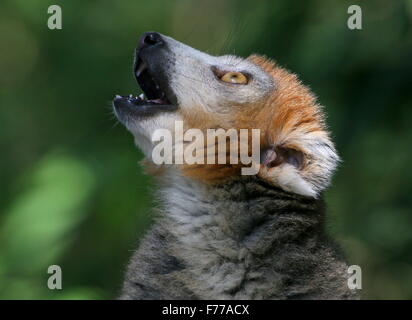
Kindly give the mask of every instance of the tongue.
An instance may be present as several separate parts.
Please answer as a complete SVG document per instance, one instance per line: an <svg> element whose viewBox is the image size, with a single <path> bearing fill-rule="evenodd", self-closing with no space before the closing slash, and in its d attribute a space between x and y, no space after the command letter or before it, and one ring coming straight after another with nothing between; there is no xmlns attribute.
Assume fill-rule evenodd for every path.
<svg viewBox="0 0 412 320"><path fill-rule="evenodd" d="M152 100L147 100L147 102L157 104L166 104L168 103L164 100L160 99L150 99Z"/></svg>

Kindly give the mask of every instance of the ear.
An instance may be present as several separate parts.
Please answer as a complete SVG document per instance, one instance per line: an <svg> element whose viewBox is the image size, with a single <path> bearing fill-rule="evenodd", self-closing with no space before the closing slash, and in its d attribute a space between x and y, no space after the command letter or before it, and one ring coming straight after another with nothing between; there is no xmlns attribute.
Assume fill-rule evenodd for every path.
<svg viewBox="0 0 412 320"><path fill-rule="evenodd" d="M269 168L273 168L285 163L289 164L293 166L297 169L302 168L304 160L304 156L302 152L296 149L278 146L270 146L262 151L261 156L261 160L262 164Z"/></svg>
<svg viewBox="0 0 412 320"><path fill-rule="evenodd" d="M333 144L325 131L314 136L308 135L304 138L300 137L290 144L276 145L271 145L263 149L261 153L261 163L258 175L262 179L287 191L315 198L318 197L319 193L329 186L332 175L340 161Z"/></svg>
<svg viewBox="0 0 412 320"><path fill-rule="evenodd" d="M313 187L301 176L301 171L305 166L306 159L305 155L302 151L295 148L282 146L270 146L262 150L261 155L261 168L258 175L265 180L272 184L277 185L283 189L288 191L306 196L315 197L317 194Z"/></svg>

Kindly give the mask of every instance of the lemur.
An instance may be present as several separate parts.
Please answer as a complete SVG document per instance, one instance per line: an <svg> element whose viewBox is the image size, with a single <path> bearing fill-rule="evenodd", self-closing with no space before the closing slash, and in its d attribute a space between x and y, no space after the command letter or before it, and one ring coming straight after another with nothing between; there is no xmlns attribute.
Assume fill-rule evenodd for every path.
<svg viewBox="0 0 412 320"><path fill-rule="evenodd" d="M147 171L154 175L160 189L157 194L159 209L154 224L141 241L128 266L120 299L355 299L358 295L347 286L347 265L339 248L325 232L325 214L322 193L328 186L339 159L326 127L323 111L310 90L301 83L296 76L265 57L257 55L241 58L233 55L213 56L196 50L167 36L154 32L146 32L140 38L135 52L134 75L144 94L139 97L116 95L113 101L114 113L122 124L133 134L135 142L144 154ZM260 159L256 175L241 175L242 164L189 164L159 165L152 162L152 152L155 146L152 136L157 129L161 128L173 131L177 120L183 121L185 129L196 128L204 131L211 128L260 129Z"/></svg>

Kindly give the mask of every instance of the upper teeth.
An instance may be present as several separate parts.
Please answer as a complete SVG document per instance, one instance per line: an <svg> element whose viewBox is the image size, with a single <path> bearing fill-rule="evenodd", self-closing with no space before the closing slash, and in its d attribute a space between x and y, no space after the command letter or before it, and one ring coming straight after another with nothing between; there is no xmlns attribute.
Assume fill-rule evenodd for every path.
<svg viewBox="0 0 412 320"><path fill-rule="evenodd" d="M136 76L140 76L141 73L145 70L147 66L145 62L142 61L139 66L136 72Z"/></svg>

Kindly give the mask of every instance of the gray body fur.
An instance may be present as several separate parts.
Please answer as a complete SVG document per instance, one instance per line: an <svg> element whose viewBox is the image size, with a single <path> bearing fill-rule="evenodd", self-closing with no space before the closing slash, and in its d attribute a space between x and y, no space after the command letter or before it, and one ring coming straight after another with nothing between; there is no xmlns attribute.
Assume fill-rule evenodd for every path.
<svg viewBox="0 0 412 320"><path fill-rule="evenodd" d="M347 266L334 243L325 235L323 201L296 195L268 185L255 177L241 177L227 184L215 187L202 185L181 177L173 177L162 191L163 207L154 225L141 242L129 265L120 299L352 299L357 297L354 291L347 288Z"/></svg>

